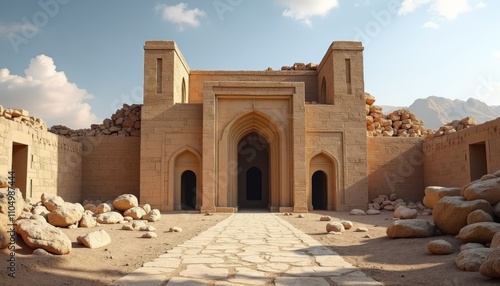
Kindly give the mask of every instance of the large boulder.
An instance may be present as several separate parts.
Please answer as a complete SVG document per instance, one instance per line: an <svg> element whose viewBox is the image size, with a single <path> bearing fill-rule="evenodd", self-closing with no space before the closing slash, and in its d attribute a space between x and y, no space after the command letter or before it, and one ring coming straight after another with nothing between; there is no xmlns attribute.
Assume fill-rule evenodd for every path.
<svg viewBox="0 0 500 286"><path fill-rule="evenodd" d="M475 272L479 271L479 269L484 260L494 249L488 248L473 248L475 249L470 249L462 251L459 254L455 259L455 263L458 268L463 271L468 271Z"/></svg>
<svg viewBox="0 0 500 286"><path fill-rule="evenodd" d="M16 188L12 190L8 188L0 191L0 212L8 216L13 216L16 221L23 211L25 204L22 194L20 190Z"/></svg>
<svg viewBox="0 0 500 286"><path fill-rule="evenodd" d="M113 224L120 223L124 219L122 215L120 213L116 212L112 211L114 212L110 212L99 214L96 217L96 219L98 223L107 224Z"/></svg>
<svg viewBox="0 0 500 286"><path fill-rule="evenodd" d="M440 239L441 240L436 240L429 242L427 246L429 251L430 252L434 254L443 255L445 255L453 253L453 246L448 242L444 240Z"/></svg>
<svg viewBox="0 0 500 286"><path fill-rule="evenodd" d="M89 248L93 249L94 248L99 248L107 245L111 243L111 239L110 237L104 229L101 229L101 230L88 233L77 237L77 239L78 243L82 244Z"/></svg>
<svg viewBox="0 0 500 286"><path fill-rule="evenodd" d="M343 224L339 222L330 222L326 224L326 231L329 232L344 232L345 230L345 228Z"/></svg>
<svg viewBox="0 0 500 286"><path fill-rule="evenodd" d="M96 214L98 214L110 212L114 210L114 209L113 205L106 203L100 203L95 209L93 212Z"/></svg>
<svg viewBox="0 0 500 286"><path fill-rule="evenodd" d="M490 248L500 248L500 232L496 232L491 241Z"/></svg>
<svg viewBox="0 0 500 286"><path fill-rule="evenodd" d="M124 212L124 216L129 216L133 218L134 219L141 219L146 213L143 208L139 207L132 207Z"/></svg>
<svg viewBox="0 0 500 286"><path fill-rule="evenodd" d="M119 196L113 201L113 205L116 209L121 211L125 211L131 208L139 206L137 197L135 195L129 194L124 194Z"/></svg>
<svg viewBox="0 0 500 286"><path fill-rule="evenodd" d="M29 219L18 221L15 227L16 231L23 239L26 244L31 248L41 248L52 253L61 255L70 253L72 245L71 241L60 229L49 224L38 220L32 220Z"/></svg>
<svg viewBox="0 0 500 286"><path fill-rule="evenodd" d="M481 222L492 222L494 221L492 216L484 211L479 209L469 213L469 215L467 217L467 224L471 224Z"/></svg>
<svg viewBox="0 0 500 286"><path fill-rule="evenodd" d="M387 236L391 238L414 238L431 237L435 235L436 230L435 226L431 225L428 221L420 219L407 219L405 220L398 220L391 223L388 227L386 231Z"/></svg>
<svg viewBox="0 0 500 286"><path fill-rule="evenodd" d="M490 243L495 233L500 232L500 224L493 222L480 222L478 223L471 224L462 228L459 233L456 237L466 243L472 242L479 243Z"/></svg>
<svg viewBox="0 0 500 286"><path fill-rule="evenodd" d="M0 213L0 249L6 248L9 244L10 242L11 234L10 229L11 231L11 226L8 225L12 223L11 222L7 215Z"/></svg>
<svg viewBox="0 0 500 286"><path fill-rule="evenodd" d="M425 190L425 195L423 199L423 204L428 208L434 208L435 205L441 198L449 196L460 196L461 194L461 189L457 187L448 187L432 186L428 186Z"/></svg>
<svg viewBox="0 0 500 286"><path fill-rule="evenodd" d="M78 223L81 219L83 214L80 209L75 205L70 203L66 203L60 206L59 206L48 215L48 222L52 225L60 227L67 227L74 224Z"/></svg>
<svg viewBox="0 0 500 286"><path fill-rule="evenodd" d="M467 216L473 211L480 209L492 215L493 210L488 201L482 199L471 201L466 201L464 197L458 196L449 196L441 199L437 202L433 210L432 215L434 223L439 230L445 234L450 234L455 235L459 233L460 229L467 225Z"/></svg>
<svg viewBox="0 0 500 286"><path fill-rule="evenodd" d="M152 210L142 217L142 219L147 220L149 222L153 222L157 221L161 219L161 214L159 210L158 209L154 209Z"/></svg>
<svg viewBox="0 0 500 286"><path fill-rule="evenodd" d="M468 200L472 200L483 199L487 201L492 205L494 205L500 202L500 177L492 176L485 180L482 179L474 181L463 187L462 191L462 195Z"/></svg>
<svg viewBox="0 0 500 286"><path fill-rule="evenodd" d="M415 209L411 209L407 207L403 206L398 206L394 212L394 216L395 218L404 219L413 219L417 218L418 214L418 211Z"/></svg>
<svg viewBox="0 0 500 286"><path fill-rule="evenodd" d="M488 254L481 265L479 269L480 273L484 276L492 278L500 278L500 248L495 248L492 252Z"/></svg>
<svg viewBox="0 0 500 286"><path fill-rule="evenodd" d="M42 204L51 212L57 208L57 207L65 204L64 200L59 196L53 194L43 193L41 197Z"/></svg>

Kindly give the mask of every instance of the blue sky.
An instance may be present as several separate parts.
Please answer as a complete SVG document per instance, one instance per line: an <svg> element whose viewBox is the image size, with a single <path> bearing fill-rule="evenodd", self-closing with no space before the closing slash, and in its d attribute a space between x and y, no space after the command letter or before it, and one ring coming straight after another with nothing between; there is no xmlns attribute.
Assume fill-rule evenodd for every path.
<svg viewBox="0 0 500 286"><path fill-rule="evenodd" d="M25 108L34 115L47 121L48 125L63 124L74 128L87 127L92 123L99 123L124 103L142 103L143 63L143 47L145 40L176 40L191 69L214 70L265 70L268 66L275 69L298 62L319 62L333 40L351 40L362 41L364 45L365 89L377 98L377 104L407 106L416 99L433 95L462 100L472 97L493 105L500 105L500 38L495 30L500 26L500 1L488 0L216 0L151 1L147 0L38 0L6 0L0 2L0 106Z"/></svg>

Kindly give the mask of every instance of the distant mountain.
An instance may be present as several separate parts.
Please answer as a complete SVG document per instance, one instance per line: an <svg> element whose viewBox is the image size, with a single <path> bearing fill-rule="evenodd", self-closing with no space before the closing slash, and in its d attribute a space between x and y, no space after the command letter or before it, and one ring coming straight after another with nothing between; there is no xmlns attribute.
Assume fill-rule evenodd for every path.
<svg viewBox="0 0 500 286"><path fill-rule="evenodd" d="M441 126L454 120L461 119L471 115L476 118L477 123L483 123L500 117L500 106L489 106L483 102L474 98L470 98L466 101L457 99L453 100L441 97L431 96L430 97L418 99L407 108L418 117L416 118L423 120L426 128L437 129ZM392 110L399 109L399 107L384 106L383 109L384 113L390 113Z"/></svg>

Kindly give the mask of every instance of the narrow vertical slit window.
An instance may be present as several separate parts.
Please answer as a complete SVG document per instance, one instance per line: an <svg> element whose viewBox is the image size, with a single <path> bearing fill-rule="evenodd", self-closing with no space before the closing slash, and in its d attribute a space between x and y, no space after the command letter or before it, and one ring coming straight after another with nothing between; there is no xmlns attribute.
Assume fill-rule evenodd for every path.
<svg viewBox="0 0 500 286"><path fill-rule="evenodd" d="M156 77L157 93L162 93L162 59L160 58L158 58L156 62Z"/></svg>
<svg viewBox="0 0 500 286"><path fill-rule="evenodd" d="M345 64L346 78L347 94L352 94L351 77L351 60L349 59L345 59Z"/></svg>

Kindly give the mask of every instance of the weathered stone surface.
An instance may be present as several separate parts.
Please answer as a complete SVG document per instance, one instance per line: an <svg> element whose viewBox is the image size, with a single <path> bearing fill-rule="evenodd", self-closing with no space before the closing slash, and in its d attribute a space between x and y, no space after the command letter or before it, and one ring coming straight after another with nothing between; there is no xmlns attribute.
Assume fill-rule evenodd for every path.
<svg viewBox="0 0 500 286"><path fill-rule="evenodd" d="M146 223L143 221L134 221L132 224L133 229L138 230L139 230L144 227L147 227Z"/></svg>
<svg viewBox="0 0 500 286"><path fill-rule="evenodd" d="M408 219L406 220L398 220L391 223L388 227L386 231L387 236L391 238L413 238L430 237L434 236L437 228L425 220L419 219Z"/></svg>
<svg viewBox="0 0 500 286"><path fill-rule="evenodd" d="M87 210L89 210L95 213L96 207L96 205L94 204L88 203L84 205L84 209Z"/></svg>
<svg viewBox="0 0 500 286"><path fill-rule="evenodd" d="M59 229L47 223L44 223L37 220L20 220L15 228L17 233L21 236L26 244L31 248L42 248L51 253L62 255L70 253L72 245L70 239Z"/></svg>
<svg viewBox="0 0 500 286"><path fill-rule="evenodd" d="M480 248L485 248L485 245L478 243L465 243L460 246L460 251L464 251L469 249Z"/></svg>
<svg viewBox="0 0 500 286"><path fill-rule="evenodd" d="M110 212L114 210L114 208L111 204L105 203L101 203L95 208L94 213L96 214L100 214Z"/></svg>
<svg viewBox="0 0 500 286"><path fill-rule="evenodd" d="M490 248L500 248L500 232L496 232L491 241Z"/></svg>
<svg viewBox="0 0 500 286"><path fill-rule="evenodd" d="M378 210L372 209L370 210L369 210L365 213L368 215L379 215L381 212Z"/></svg>
<svg viewBox="0 0 500 286"><path fill-rule="evenodd" d="M6 248L10 242L11 234L9 231L11 230L11 226L8 225L12 223L11 222L6 214L0 213L0 249ZM15 235L15 234L16 233L12 234Z"/></svg>
<svg viewBox="0 0 500 286"><path fill-rule="evenodd" d="M8 216L9 216L9 205L11 210L10 214L15 216L14 217L16 221L23 211L25 203L22 194L20 190L16 188L15 190L10 189L0 190L0 212ZM12 192L15 194L12 196Z"/></svg>
<svg viewBox="0 0 500 286"><path fill-rule="evenodd" d="M92 228L96 226L97 224L96 217L95 219L92 215L86 214L84 214L79 222L79 227L88 228Z"/></svg>
<svg viewBox="0 0 500 286"><path fill-rule="evenodd" d="M448 196L450 197L445 197L438 201L435 206L432 213L434 223L439 230L445 234L451 234L455 235L459 233L460 229L467 225L467 216L473 211L479 209L491 214L493 210L490 204L485 200L466 201L464 197L458 196Z"/></svg>
<svg viewBox="0 0 500 286"><path fill-rule="evenodd" d="M149 204L145 204L140 207L145 211L146 214L150 212L152 209L150 205Z"/></svg>
<svg viewBox="0 0 500 286"><path fill-rule="evenodd" d="M155 238L157 237L157 233L153 232L147 232L143 234L142 237L143 238Z"/></svg>
<svg viewBox="0 0 500 286"><path fill-rule="evenodd" d="M4 177L5 176L0 176L0 188L7 188L11 185L9 185L9 181L8 178Z"/></svg>
<svg viewBox="0 0 500 286"><path fill-rule="evenodd" d="M109 212L105 213L99 214L95 217L98 223L108 224L112 224L119 223L123 220L123 216L120 213L116 212Z"/></svg>
<svg viewBox="0 0 500 286"><path fill-rule="evenodd" d="M43 222L47 223L47 219L43 216L35 214L36 215L32 215L29 219L38 220L42 222Z"/></svg>
<svg viewBox="0 0 500 286"><path fill-rule="evenodd" d="M39 248L35 249L32 253L32 255L39 255L46 256L50 256L53 254L51 254L45 250L41 248Z"/></svg>
<svg viewBox="0 0 500 286"><path fill-rule="evenodd" d="M461 194L461 188L455 187L447 187L433 186L429 186L425 188L425 195L423 199L423 204L428 208L434 208L435 204L442 198L448 196L460 196Z"/></svg>
<svg viewBox="0 0 500 286"><path fill-rule="evenodd" d="M462 194L466 199L470 201L472 200L483 199L487 201L492 205L495 205L500 202L500 178L495 177L485 180L478 180L474 181L467 185L462 188Z"/></svg>
<svg viewBox="0 0 500 286"><path fill-rule="evenodd" d="M470 242L481 243L491 243L492 239L496 232L500 232L500 224L493 222L481 222L477 223L471 224L462 228L459 233L456 237L466 243Z"/></svg>
<svg viewBox="0 0 500 286"><path fill-rule="evenodd" d="M495 248L492 252L488 254L481 265L479 269L481 275L492 278L500 278L500 248Z"/></svg>
<svg viewBox="0 0 500 286"><path fill-rule="evenodd" d="M50 212L46 207L42 205L43 206L35 206L32 211L32 214L36 215L40 215L45 217L49 215L47 214L50 214Z"/></svg>
<svg viewBox="0 0 500 286"><path fill-rule="evenodd" d="M59 206L64 205L65 202L64 201L61 197L53 194L43 193L41 197L42 204L51 212L57 208Z"/></svg>
<svg viewBox="0 0 500 286"><path fill-rule="evenodd" d="M135 230L133 226L128 224L122 226L122 230L127 230L131 231Z"/></svg>
<svg viewBox="0 0 500 286"><path fill-rule="evenodd" d="M411 209L404 206L399 206L394 212L394 216L395 218L404 219L415 219L418 215L418 211L415 209Z"/></svg>
<svg viewBox="0 0 500 286"><path fill-rule="evenodd" d="M350 211L350 214L353 215L366 215L366 212L363 210L358 209L354 209Z"/></svg>
<svg viewBox="0 0 500 286"><path fill-rule="evenodd" d="M347 229L351 229L353 227L353 223L350 221L340 221L340 222L344 227L347 231Z"/></svg>
<svg viewBox="0 0 500 286"><path fill-rule="evenodd" d="M181 227L173 226L175 227L171 227L169 228L169 232L182 232L182 228Z"/></svg>
<svg viewBox="0 0 500 286"><path fill-rule="evenodd" d="M326 224L326 231L329 232L341 232L345 231L345 228L343 224L339 222L330 222Z"/></svg>
<svg viewBox="0 0 500 286"><path fill-rule="evenodd" d="M329 216L322 216L321 218L320 216L320 221L331 221L331 217Z"/></svg>
<svg viewBox="0 0 500 286"><path fill-rule="evenodd" d="M156 230L156 228L150 225L145 225L147 226L143 226L139 228L139 232L140 231L155 232Z"/></svg>
<svg viewBox="0 0 500 286"><path fill-rule="evenodd" d="M467 217L467 224L471 224L479 222L492 222L494 221L492 216L484 211L479 209L478 210L472 211Z"/></svg>
<svg viewBox="0 0 500 286"><path fill-rule="evenodd" d="M129 216L133 218L134 219L141 219L146 213L143 208L139 207L132 207L124 212L124 216Z"/></svg>
<svg viewBox="0 0 500 286"><path fill-rule="evenodd" d="M462 251L459 254L455 259L455 263L458 268L463 271L468 271L475 272L479 271L479 269L484 260L494 249L488 248L473 248L475 249L470 249Z"/></svg>
<svg viewBox="0 0 500 286"><path fill-rule="evenodd" d="M142 219L147 220L149 222L153 222L157 221L161 219L161 214L159 210L158 209L154 209L142 217Z"/></svg>
<svg viewBox="0 0 500 286"><path fill-rule="evenodd" d="M74 224L78 223L81 219L83 214L78 207L73 204L69 203L64 204L59 206L48 215L48 222L52 225L60 227L67 227Z"/></svg>
<svg viewBox="0 0 500 286"><path fill-rule="evenodd" d="M453 246L448 242L444 240L440 239L441 240L436 240L429 242L427 246L429 251L430 252L434 254L443 255L445 255L453 253Z"/></svg>
<svg viewBox="0 0 500 286"><path fill-rule="evenodd" d="M111 238L104 229L101 229L101 230L88 233L77 237L77 239L78 243L82 244L89 248L93 249L94 248L99 248L107 245L111 243Z"/></svg>
<svg viewBox="0 0 500 286"><path fill-rule="evenodd" d="M359 227L357 228L356 228L355 232L367 232L369 231L368 228L364 227Z"/></svg>
<svg viewBox="0 0 500 286"><path fill-rule="evenodd" d="M124 194L119 196L113 201L113 205L116 209L121 211L125 211L131 208L139 206L137 197L131 194Z"/></svg>

